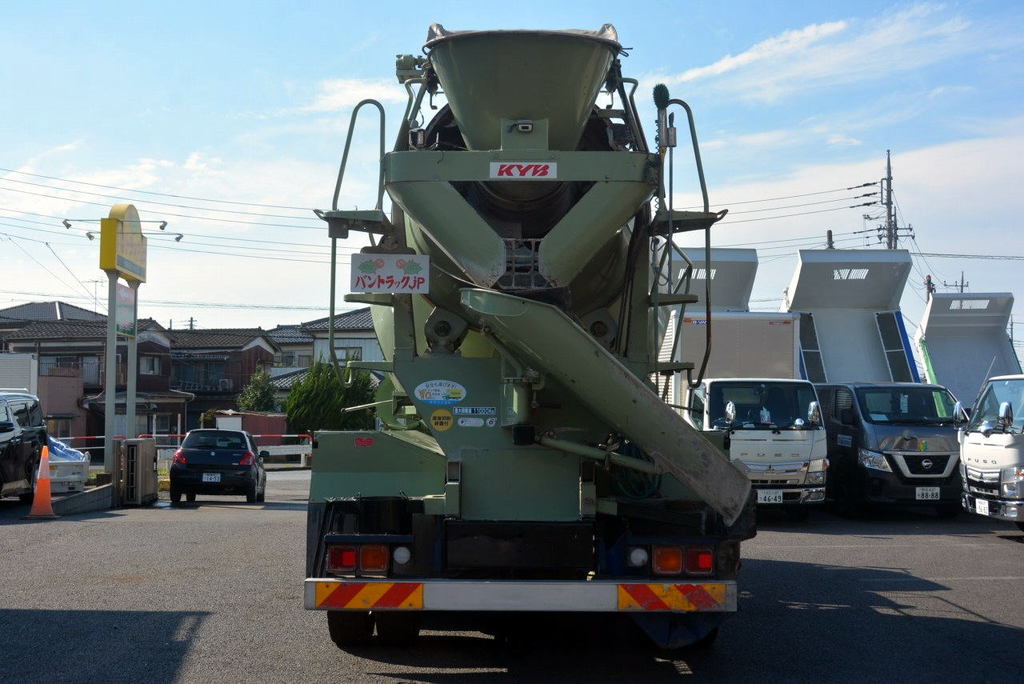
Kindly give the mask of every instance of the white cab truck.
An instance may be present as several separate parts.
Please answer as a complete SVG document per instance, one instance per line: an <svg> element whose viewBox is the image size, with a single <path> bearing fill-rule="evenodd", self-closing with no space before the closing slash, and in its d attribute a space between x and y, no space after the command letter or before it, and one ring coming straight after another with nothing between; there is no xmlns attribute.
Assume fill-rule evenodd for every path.
<svg viewBox="0 0 1024 684"><path fill-rule="evenodd" d="M987 381L972 411L966 427L960 430L961 462L960 469L964 487L962 504L967 511L1002 520L1013 522L1024 532L1024 375L995 376Z"/></svg>
<svg viewBox="0 0 1024 684"><path fill-rule="evenodd" d="M794 520L807 517L808 504L824 503L827 465L827 442L814 386L806 380L770 378L704 378L698 386L687 391L685 417L697 429L708 431L724 431L729 455L734 464L748 475L756 492L758 504L780 505Z"/></svg>

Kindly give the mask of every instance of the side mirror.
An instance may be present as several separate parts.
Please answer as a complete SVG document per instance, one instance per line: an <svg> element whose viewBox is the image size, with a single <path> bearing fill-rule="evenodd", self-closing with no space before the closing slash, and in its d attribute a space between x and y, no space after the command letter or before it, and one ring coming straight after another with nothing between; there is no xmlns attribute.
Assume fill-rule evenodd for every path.
<svg viewBox="0 0 1024 684"><path fill-rule="evenodd" d="M962 424L968 422L969 418L969 414L960 401L957 401L954 406L953 411L953 422L956 424Z"/></svg>
<svg viewBox="0 0 1024 684"><path fill-rule="evenodd" d="M9 421L0 421L0 433L13 431L15 428L13 422Z"/></svg>
<svg viewBox="0 0 1024 684"><path fill-rule="evenodd" d="M853 410L850 408L844 408L840 410L840 422L844 425L851 426L855 424Z"/></svg>
<svg viewBox="0 0 1024 684"><path fill-rule="evenodd" d="M725 407L725 418L730 424L736 421L736 407L733 401L728 401Z"/></svg>
<svg viewBox="0 0 1024 684"><path fill-rule="evenodd" d="M1011 402L1001 402L999 409L999 422L1000 426L1004 431L1009 429L1013 422L1013 412Z"/></svg>
<svg viewBox="0 0 1024 684"><path fill-rule="evenodd" d="M816 401L811 401L808 406L807 417L808 422L815 425L820 425L822 421L821 416L820 404Z"/></svg>
<svg viewBox="0 0 1024 684"><path fill-rule="evenodd" d="M262 460L263 459L270 456L270 452L265 450L263 450L259 452L259 456Z"/></svg>

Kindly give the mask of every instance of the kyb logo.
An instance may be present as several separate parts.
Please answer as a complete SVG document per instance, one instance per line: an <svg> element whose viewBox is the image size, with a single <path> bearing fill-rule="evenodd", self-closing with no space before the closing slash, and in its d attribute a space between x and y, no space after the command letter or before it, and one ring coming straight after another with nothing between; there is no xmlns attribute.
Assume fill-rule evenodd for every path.
<svg viewBox="0 0 1024 684"><path fill-rule="evenodd" d="M490 177L504 179L533 179L537 178L552 179L557 178L557 163L515 162L490 162Z"/></svg>

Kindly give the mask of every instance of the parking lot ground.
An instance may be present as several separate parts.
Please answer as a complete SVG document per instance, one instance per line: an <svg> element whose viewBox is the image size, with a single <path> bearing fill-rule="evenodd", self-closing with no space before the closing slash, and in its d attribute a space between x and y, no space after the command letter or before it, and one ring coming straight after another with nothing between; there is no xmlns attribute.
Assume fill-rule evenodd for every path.
<svg viewBox="0 0 1024 684"><path fill-rule="evenodd" d="M1020 681L1020 648L1024 638L1024 535L1013 526L964 514L954 520L940 520L929 512L887 511L852 521L818 510L803 524L770 512L761 516L759 536L743 545L740 612L723 626L720 638L709 653L662 654L639 643L598 635L600 624L591 620L578 633L544 620L529 639L501 643L483 634L428 632L411 649L371 648L353 654L340 651L329 641L324 613L304 611L301 605L308 470L270 473L267 504L245 504L241 497L200 497L196 505L173 508L166 504L37 522L21 521L27 508L10 499L0 502L0 681L23 682L323 682L332 681L427 682L520 681L641 682L686 679L733 681Z"/></svg>

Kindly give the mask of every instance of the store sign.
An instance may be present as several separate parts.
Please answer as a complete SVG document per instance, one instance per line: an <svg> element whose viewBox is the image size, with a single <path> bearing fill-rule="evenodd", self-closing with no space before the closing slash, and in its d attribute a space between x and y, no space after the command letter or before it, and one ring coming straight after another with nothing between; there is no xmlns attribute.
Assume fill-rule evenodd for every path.
<svg viewBox="0 0 1024 684"><path fill-rule="evenodd" d="M366 293L416 293L425 294L429 293L429 255L355 253L351 258L351 277L350 288L351 292Z"/></svg>
<svg viewBox="0 0 1024 684"><path fill-rule="evenodd" d="M141 223L136 208L130 204L118 204L113 206L107 218L101 219L100 244L100 268L106 271L115 271L121 277L129 281L146 282L146 239L142 232Z"/></svg>
<svg viewBox="0 0 1024 684"><path fill-rule="evenodd" d="M135 337L137 332L135 313L136 290L128 286L118 283L116 287L117 300L116 301L116 330L118 335L129 337Z"/></svg>

